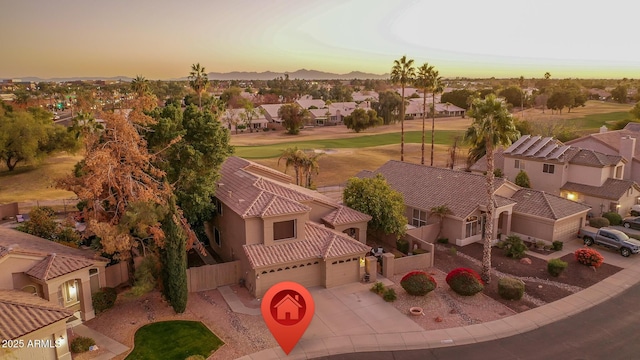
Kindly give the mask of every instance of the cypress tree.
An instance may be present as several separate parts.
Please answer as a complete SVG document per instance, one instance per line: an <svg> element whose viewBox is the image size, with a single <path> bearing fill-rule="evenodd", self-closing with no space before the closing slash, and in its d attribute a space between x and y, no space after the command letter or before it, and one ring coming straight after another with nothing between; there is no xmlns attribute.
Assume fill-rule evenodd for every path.
<svg viewBox="0 0 640 360"><path fill-rule="evenodd" d="M176 313L183 313L186 308L188 294L186 269L187 269L186 243L187 239L182 229L177 222L178 220L176 212L175 199L170 199L170 211L166 217L162 220L162 228L165 234L165 242L164 247L161 251L163 286L163 292Z"/></svg>

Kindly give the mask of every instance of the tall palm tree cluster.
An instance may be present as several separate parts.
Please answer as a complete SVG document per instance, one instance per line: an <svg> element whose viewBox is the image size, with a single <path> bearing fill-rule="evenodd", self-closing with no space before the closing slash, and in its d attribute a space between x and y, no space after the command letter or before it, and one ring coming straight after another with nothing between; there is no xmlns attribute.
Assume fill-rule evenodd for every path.
<svg viewBox="0 0 640 360"><path fill-rule="evenodd" d="M434 158L435 115L435 97L437 93L441 93L444 87L442 79L439 75L439 72L432 66L427 63L425 63L416 70L413 59L408 59L405 55L395 61L391 71L391 82L401 85L401 94L403 101L401 105L401 161L404 161L404 130L405 108L405 87L408 85L414 85L423 91L422 133L421 164L425 165L425 131L426 99L427 93L431 91L432 97L432 104L430 109L432 117L431 142L431 154L430 165L433 166Z"/></svg>
<svg viewBox="0 0 640 360"><path fill-rule="evenodd" d="M296 181L296 185L305 186L303 187L312 188L312 174L319 174L319 167L318 158L324 153L309 153L299 149L296 147L291 148L287 148L280 157L277 164L280 165L280 160L284 161L285 167L285 174L289 167L293 167Z"/></svg>

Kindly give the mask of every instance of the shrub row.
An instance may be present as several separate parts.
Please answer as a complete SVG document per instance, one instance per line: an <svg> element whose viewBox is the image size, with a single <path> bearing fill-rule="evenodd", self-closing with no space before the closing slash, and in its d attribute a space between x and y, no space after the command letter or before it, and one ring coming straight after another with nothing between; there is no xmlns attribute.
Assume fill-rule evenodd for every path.
<svg viewBox="0 0 640 360"><path fill-rule="evenodd" d="M370 289L373 292L383 297L384 300L388 302L392 302L396 300L397 299L397 295L394 289L385 287L385 285L381 282L375 282Z"/></svg>

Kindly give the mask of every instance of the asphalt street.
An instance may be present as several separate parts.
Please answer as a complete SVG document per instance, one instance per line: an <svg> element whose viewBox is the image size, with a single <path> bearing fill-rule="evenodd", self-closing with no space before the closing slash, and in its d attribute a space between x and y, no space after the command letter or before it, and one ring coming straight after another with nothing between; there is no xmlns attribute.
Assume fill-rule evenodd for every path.
<svg viewBox="0 0 640 360"><path fill-rule="evenodd" d="M486 359L497 360L527 359L598 360L605 359L609 360L640 359L640 284L636 284L619 295L596 306L565 319L526 333L496 340L481 343L434 349L386 352L354 353L323 357L319 359L344 360L366 359L371 360L411 360L415 359L434 360L482 360Z"/></svg>

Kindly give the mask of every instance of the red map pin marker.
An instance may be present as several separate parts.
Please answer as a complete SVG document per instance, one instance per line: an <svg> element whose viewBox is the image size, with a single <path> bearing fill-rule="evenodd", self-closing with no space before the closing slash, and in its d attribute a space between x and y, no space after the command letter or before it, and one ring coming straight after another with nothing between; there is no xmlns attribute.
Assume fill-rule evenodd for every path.
<svg viewBox="0 0 640 360"><path fill-rule="evenodd" d="M315 309L315 305L312 297L308 290L301 285L295 282L285 281L274 285L266 292L262 300L261 307L262 316L268 328L284 352L288 355L299 341L309 325L313 317Z"/></svg>

